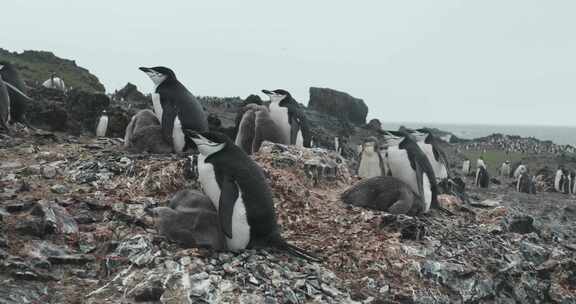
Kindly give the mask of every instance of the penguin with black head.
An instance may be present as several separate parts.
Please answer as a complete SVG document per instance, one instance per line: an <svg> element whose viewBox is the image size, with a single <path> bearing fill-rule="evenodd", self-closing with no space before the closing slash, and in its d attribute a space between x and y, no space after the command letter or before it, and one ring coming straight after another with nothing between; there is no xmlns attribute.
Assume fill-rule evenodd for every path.
<svg viewBox="0 0 576 304"><path fill-rule="evenodd" d="M414 137L405 131L385 131L384 140L384 149L380 152L385 164L386 174L395 177L409 185L413 191L421 197L424 202L423 213L427 213L431 207L449 213L440 207L437 200L438 190L435 174L433 169L427 157L418 145Z"/></svg>
<svg viewBox="0 0 576 304"><path fill-rule="evenodd" d="M414 136L418 145L421 149L426 155L428 159L434 170L436 178L440 181L448 178L448 169L449 165L447 157L444 151L441 149L439 139L432 134L429 129L423 128L415 130L408 129L402 126L400 130L404 130Z"/></svg>
<svg viewBox="0 0 576 304"><path fill-rule="evenodd" d="M29 126L28 122L25 116L28 104L31 98L26 95L26 90L24 82L17 70L10 62L4 61L0 61L1 66L0 73L2 80L7 88L10 101L10 120L12 123L19 122L27 126Z"/></svg>
<svg viewBox="0 0 576 304"><path fill-rule="evenodd" d="M482 157L478 159L477 163L477 167L475 179L475 185L482 188L487 188L489 185L490 178L485 164Z"/></svg>
<svg viewBox="0 0 576 304"><path fill-rule="evenodd" d="M262 92L270 97L270 102L269 106L271 118L276 122L282 132L284 140L287 144L307 147L311 147L311 136L307 118L298 104L288 91L282 89L278 89L273 91L263 89Z"/></svg>
<svg viewBox="0 0 576 304"><path fill-rule="evenodd" d="M176 77L175 73L170 68L160 66L151 68L143 67L138 68L148 75L154 84L156 97L153 93L153 102L156 115L158 115L161 123L163 136L166 142L173 144L174 151L178 153L183 152L186 148L185 136L182 129L184 129L202 132L208 131L208 126L207 117L202 107L195 97ZM158 100L160 104L158 107Z"/></svg>
<svg viewBox="0 0 576 304"><path fill-rule="evenodd" d="M218 211L219 223L226 237L227 246L231 250L236 251L248 248L264 248L271 247L286 251L292 255L314 261L320 261L318 258L303 250L287 243L281 236L279 227L277 223L272 194L261 168L241 149L222 133L212 132L204 132L200 133L186 130L186 134L196 145L201 156L198 160L198 178L204 191L212 201Z"/></svg>

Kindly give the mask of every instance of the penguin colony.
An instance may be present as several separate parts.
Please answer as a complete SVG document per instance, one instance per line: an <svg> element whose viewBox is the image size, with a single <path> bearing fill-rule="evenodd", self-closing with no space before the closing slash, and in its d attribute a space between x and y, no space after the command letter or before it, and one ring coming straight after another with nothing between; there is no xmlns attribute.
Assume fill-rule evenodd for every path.
<svg viewBox="0 0 576 304"><path fill-rule="evenodd" d="M274 248L311 261L321 261L318 257L289 243L282 238L276 216L271 190L261 169L248 155L258 152L263 141L303 147L312 147L312 139L307 119L297 101L285 89L261 90L270 100L264 103L258 98L248 102L236 115L236 136L234 140L221 133L209 131L207 115L193 94L178 80L174 71L166 67L139 67L150 79L154 86L152 97L153 110L142 110L135 114L126 128L124 143L128 152L171 153L197 152L196 162L197 176L204 193L187 190L179 191L166 207L157 207L152 210L160 234L184 247L208 247L213 249L238 251L248 248ZM443 210L438 204L439 184L451 179L448 160L441 147L441 141L428 130L401 128L397 131L383 131L382 138L368 137L358 147L358 175L362 180L341 194L341 200L347 204L398 214L418 215L427 212L432 208ZM8 63L0 62L0 128L10 131L10 122L26 123L25 112L28 99L23 83L15 69ZM499 169L500 176L507 177L511 175L516 179L516 191L535 194L536 178L530 175L526 166L521 164L513 168L507 160ZM473 174L475 186L485 188L489 186L490 180L485 162L481 157L476 161L476 172L472 172L470 159L462 163L462 173L466 176ZM576 172L559 168L555 174L554 187L557 192L574 194L576 190ZM104 109L97 120L94 133L98 137L106 136L110 118ZM42 86L65 91L64 81L53 74ZM337 137L333 137L334 150L342 155L344 141ZM455 178L460 188L464 188L462 180Z"/></svg>

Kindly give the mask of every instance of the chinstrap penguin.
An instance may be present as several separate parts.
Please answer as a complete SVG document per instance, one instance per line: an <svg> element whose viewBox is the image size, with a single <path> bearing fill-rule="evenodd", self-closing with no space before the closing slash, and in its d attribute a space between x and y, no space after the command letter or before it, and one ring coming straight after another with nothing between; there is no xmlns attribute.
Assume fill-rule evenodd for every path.
<svg viewBox="0 0 576 304"><path fill-rule="evenodd" d="M109 118L107 114L106 110L104 110L98 120L95 133L97 137L105 137L108 127Z"/></svg>
<svg viewBox="0 0 576 304"><path fill-rule="evenodd" d="M223 134L214 132L206 132L200 133L186 130L187 134L196 145L201 155L198 160L198 178L204 191L210 198L218 211L219 223L226 237L228 249L235 251L247 248L261 248L272 247L286 251L296 256L315 261L320 259L303 250L287 243L280 235L280 229L277 223L272 194L262 170L250 157Z"/></svg>
<svg viewBox="0 0 576 304"><path fill-rule="evenodd" d="M282 89L271 91L263 89L262 92L271 98L269 106L271 118L276 122L282 133L283 139L287 144L306 147L310 147L311 136L307 119L301 108L291 95L290 93Z"/></svg>
<svg viewBox="0 0 576 304"><path fill-rule="evenodd" d="M145 152L159 154L165 154L173 152L172 145L165 142L162 135L162 129L159 120L152 111L147 109L140 111L134 115L126 128L124 142L124 146L127 151L131 153L141 153Z"/></svg>
<svg viewBox="0 0 576 304"><path fill-rule="evenodd" d="M51 73L51 74L50 78L43 82L42 86L64 92L66 91L66 87L64 82L61 78L57 77L55 73Z"/></svg>
<svg viewBox="0 0 576 304"><path fill-rule="evenodd" d="M243 115L238 127L238 132L236 137L235 144L243 149L248 155L258 151L263 141L268 141L276 143L282 143L282 137L281 130L271 118L267 107L255 104L248 104L242 109Z"/></svg>
<svg viewBox="0 0 576 304"><path fill-rule="evenodd" d="M390 176L379 176L363 180L351 187L341 194L341 199L344 203L370 209L385 211L394 214L398 214L417 215L423 211L425 207L424 203L420 197L405 183L398 179Z"/></svg>
<svg viewBox="0 0 576 304"><path fill-rule="evenodd" d="M464 176L466 176L470 175L471 171L471 163L469 159L465 159L462 164L462 172Z"/></svg>
<svg viewBox="0 0 576 304"><path fill-rule="evenodd" d="M24 82L15 67L11 63L4 61L0 61L0 63L3 67L0 71L0 75L4 83L8 89L8 92L10 100L10 119L11 123L19 122L29 127L29 125L25 116L29 101L32 99L26 95L26 90Z"/></svg>
<svg viewBox="0 0 576 304"><path fill-rule="evenodd" d="M397 178L409 185L415 193L416 193L423 199L424 203L423 213L427 213L431 207L445 211L438 204L437 199L438 191L436 179L433 169L427 157L409 133L402 131L386 131L384 145L385 148L380 152L384 161L386 171L386 175L392 176Z"/></svg>
<svg viewBox="0 0 576 304"><path fill-rule="evenodd" d="M443 180L448 178L448 169L449 165L448 160L446 155L440 146L439 139L437 138L427 129L410 130L406 128L404 128L407 132L413 135L417 143L421 149L426 155L430 163L434 170L435 175L438 180Z"/></svg>
<svg viewBox="0 0 576 304"><path fill-rule="evenodd" d="M148 75L155 85L155 92L159 97L160 108L158 105L158 98L155 102L153 97L153 104L157 115L159 115L163 136L166 142L171 143L176 153L180 153L186 148L186 144L183 129L194 131L203 132L208 130L208 126L207 117L201 105L196 99L176 77L175 73L171 69L164 67L155 67L151 68L143 67L138 68Z"/></svg>
<svg viewBox="0 0 576 304"><path fill-rule="evenodd" d="M358 170L358 176L362 178L370 178L384 175L385 173L383 160L379 152L380 150L377 139L374 137L368 137L362 146L362 150L360 154L360 158Z"/></svg>
<svg viewBox="0 0 576 304"><path fill-rule="evenodd" d="M159 207L152 209L153 216L155 214L157 228L160 234L186 248L197 247L205 247L217 250L226 250L224 237L219 228L218 221L218 215L216 210L208 197L198 192L189 190L182 190L175 194L169 203L169 207Z"/></svg>
<svg viewBox="0 0 576 304"><path fill-rule="evenodd" d="M475 180L475 185L482 188L487 188L489 185L490 180L488 172L485 164L483 160L484 159L479 158L477 162L477 166Z"/></svg>

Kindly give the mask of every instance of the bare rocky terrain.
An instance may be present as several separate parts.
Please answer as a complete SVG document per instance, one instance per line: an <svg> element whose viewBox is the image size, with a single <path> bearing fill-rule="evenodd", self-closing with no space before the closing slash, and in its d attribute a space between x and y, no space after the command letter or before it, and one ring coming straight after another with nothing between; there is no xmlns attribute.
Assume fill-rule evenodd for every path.
<svg viewBox="0 0 576 304"><path fill-rule="evenodd" d="M348 207L339 201L339 194L355 182L344 159L330 151L266 145L253 157L264 169L273 190L279 221L287 240L319 255L325 261L314 264L274 251L248 251L240 253L222 253L201 249L181 249L161 238L156 232L153 219L146 211L149 206L163 205L178 189L198 189L184 155L131 155L122 151L120 140L79 137L58 133L20 131L18 136L1 138L0 168L0 303L368 303L574 303L576 299L576 249L575 230L576 208L573 197L557 193L521 194L504 184L486 189L469 188L470 204L463 203L453 196L442 195L441 204L455 213L452 217L435 211L421 217L394 216L381 212Z"/></svg>

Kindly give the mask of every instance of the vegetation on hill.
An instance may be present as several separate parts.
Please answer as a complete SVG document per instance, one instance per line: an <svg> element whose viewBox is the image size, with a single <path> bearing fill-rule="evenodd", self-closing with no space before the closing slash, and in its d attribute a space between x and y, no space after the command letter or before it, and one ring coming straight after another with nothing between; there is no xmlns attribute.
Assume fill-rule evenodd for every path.
<svg viewBox="0 0 576 304"><path fill-rule="evenodd" d="M44 51L24 51L21 53L13 52L0 48L0 61L9 61L17 67L25 81L30 84L41 83L48 79L53 71L57 76L63 79L67 87L75 88L90 92L104 92L105 88L96 76L92 74L86 69L78 66L75 61L57 57L53 53Z"/></svg>

